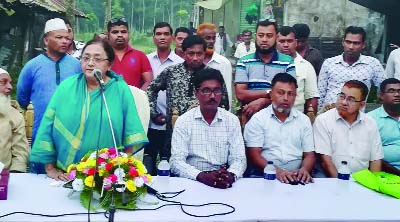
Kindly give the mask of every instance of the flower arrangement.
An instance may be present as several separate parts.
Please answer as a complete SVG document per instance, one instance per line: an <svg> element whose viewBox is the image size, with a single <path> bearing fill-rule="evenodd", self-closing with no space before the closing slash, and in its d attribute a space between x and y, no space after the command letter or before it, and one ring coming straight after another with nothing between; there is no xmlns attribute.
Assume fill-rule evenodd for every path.
<svg viewBox="0 0 400 222"><path fill-rule="evenodd" d="M121 185L115 190L117 191L114 196L115 200L115 204L117 208L134 209L136 206L136 199L147 191L143 184L150 184L153 178L148 174L146 169L142 162L136 159L131 155L119 152L117 156L117 150L114 148L103 148L96 153L96 151L87 153L81 160L79 163L69 165L67 171L69 179L73 180L72 185L73 191L80 192L80 196L81 204L88 209L92 190L93 190L94 195L100 196L99 201L99 207L106 209L110 206L113 189L112 185L117 184ZM128 202L123 204L121 193L124 193ZM96 208L91 207L93 211ZM99 177L96 177L96 172Z"/></svg>

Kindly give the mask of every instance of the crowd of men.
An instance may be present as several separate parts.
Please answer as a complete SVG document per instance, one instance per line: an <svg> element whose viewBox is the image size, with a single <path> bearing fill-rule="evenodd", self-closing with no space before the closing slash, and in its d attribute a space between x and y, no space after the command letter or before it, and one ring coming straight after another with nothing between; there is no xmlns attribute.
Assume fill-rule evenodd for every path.
<svg viewBox="0 0 400 222"><path fill-rule="evenodd" d="M145 149L144 162L149 172L155 176L158 157L170 159L172 174L196 180L213 187L228 188L240 177L261 177L268 161L273 161L277 174L277 179L284 183L295 181L313 182L313 177L337 177L339 167L342 161L347 161L352 172L367 168L373 171L383 171L400 175L400 132L399 128L400 106L400 55L397 49L389 57L386 73L380 62L375 58L361 54L367 37L363 28L350 26L345 29L342 42L343 54L324 60L320 51L307 44L311 29L305 24L277 27L275 22L267 20L257 22L253 43L252 32L248 30L242 32L242 43L238 44L234 55L236 62L236 71L234 76L231 61L226 57L227 49L233 45L223 27L207 23L199 25L195 34L185 27L172 28L167 22L156 23L153 30L153 40L157 50L147 55L131 46L129 26L125 18L109 20L105 38L114 50L116 57L111 69L122 76L128 84L146 91L149 99L151 120L148 131L149 143ZM73 57L80 52L74 41L70 22L60 19L51 19L46 24L43 40L47 51L27 62L20 73L17 88L17 101L25 109L31 101L34 109L33 141L44 112L56 88L64 79L81 72L79 60ZM10 170L24 172L28 162L29 150L23 130L23 122L19 113L4 111L4 106L0 105L0 122L13 130L1 134L9 136L9 140L0 140L0 159ZM11 78L5 70L0 70L0 103L10 104ZM379 97L383 106L369 113L364 113L367 98L372 84L379 88ZM232 103L237 100L240 105L239 118L233 114ZM318 113L317 119L308 118ZM170 47L173 41L176 48ZM174 115L179 116L175 123Z"/></svg>

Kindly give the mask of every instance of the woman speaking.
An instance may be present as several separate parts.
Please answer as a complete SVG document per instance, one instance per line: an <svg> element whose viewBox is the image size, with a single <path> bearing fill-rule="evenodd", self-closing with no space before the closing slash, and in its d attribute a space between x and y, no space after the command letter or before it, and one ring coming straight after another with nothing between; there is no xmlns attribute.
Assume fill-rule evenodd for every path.
<svg viewBox="0 0 400 222"><path fill-rule="evenodd" d="M78 162L87 152L108 147L114 147L113 139L99 81L94 77L94 70L100 70L104 83L104 93L107 100L109 111L114 132L116 145L129 154L135 149L142 147L148 141L138 116L134 100L128 85L124 82L123 78L110 70L115 57L112 47L105 40L90 40L82 50L81 63L83 73L75 75L63 81L57 89L48 106L41 123L30 156L30 162L44 164L47 175L53 179L67 181L68 179L64 172L70 164Z"/></svg>

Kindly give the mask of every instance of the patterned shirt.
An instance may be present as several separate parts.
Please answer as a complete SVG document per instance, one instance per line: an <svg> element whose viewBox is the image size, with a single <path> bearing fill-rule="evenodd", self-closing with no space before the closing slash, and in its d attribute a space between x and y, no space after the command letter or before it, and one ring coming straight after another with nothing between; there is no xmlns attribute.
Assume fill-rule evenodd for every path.
<svg viewBox="0 0 400 222"><path fill-rule="evenodd" d="M231 113L223 109L219 108L213 121L209 125L205 120L200 110L200 106L190 110L178 118L174 129L172 143L171 168L173 173L183 177L195 180L198 174L203 171L207 171L218 170L223 165L228 165L228 171L234 173L237 177L241 177L246 167L246 162L245 149L239 121L237 117Z"/></svg>
<svg viewBox="0 0 400 222"><path fill-rule="evenodd" d="M237 64L236 69L236 74L235 83L244 83L248 84L248 90L260 90L271 89L271 82L274 76L279 73L283 73L287 72L296 78L295 68L293 59L290 56L282 54L276 51L274 51L273 57L269 63L264 63L257 53L253 53L240 58Z"/></svg>
<svg viewBox="0 0 400 222"><path fill-rule="evenodd" d="M157 106L157 100L158 92L162 90L166 90L166 103L167 107L166 114L166 129L171 131L172 127L172 114L175 109L179 115L181 115L191 108L190 107L198 105L198 102L194 94L194 87L191 83L193 72L188 70L185 62L183 63L167 67L157 77L157 78L152 81L147 90L148 95L150 104L150 112L152 119L158 115ZM225 85L223 87L224 92L222 100L220 106L224 108L229 109L229 104L227 91Z"/></svg>
<svg viewBox="0 0 400 222"><path fill-rule="evenodd" d="M385 78L386 80L386 75L380 62L375 58L368 56L360 55L359 59L355 63L350 65L343 60L343 54L328 59L323 63L320 74L318 78L318 87L320 95L319 104L319 109L323 107L323 105L328 104L335 103L337 99L337 95L341 90L345 82L352 80L357 80L361 81L366 84L369 89L371 88L371 83L378 87Z"/></svg>

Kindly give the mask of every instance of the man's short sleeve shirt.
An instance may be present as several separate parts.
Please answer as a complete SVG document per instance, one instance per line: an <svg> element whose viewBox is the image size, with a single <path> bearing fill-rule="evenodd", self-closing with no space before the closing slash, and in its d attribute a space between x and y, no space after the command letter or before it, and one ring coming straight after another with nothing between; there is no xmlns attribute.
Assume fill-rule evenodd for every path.
<svg viewBox="0 0 400 222"><path fill-rule="evenodd" d="M262 90L271 89L271 82L275 75L279 73L288 73L296 78L295 68L293 59L290 56L282 54L276 51L274 51L273 57L269 63L264 63L258 55L257 52L245 56L240 59L237 64L236 68L236 72L235 83L239 84L243 83L248 84L248 90Z"/></svg>

